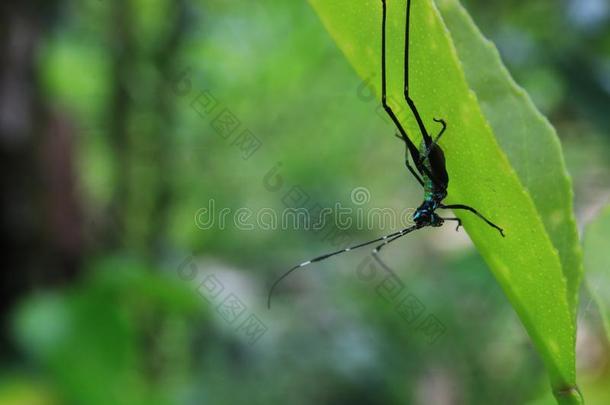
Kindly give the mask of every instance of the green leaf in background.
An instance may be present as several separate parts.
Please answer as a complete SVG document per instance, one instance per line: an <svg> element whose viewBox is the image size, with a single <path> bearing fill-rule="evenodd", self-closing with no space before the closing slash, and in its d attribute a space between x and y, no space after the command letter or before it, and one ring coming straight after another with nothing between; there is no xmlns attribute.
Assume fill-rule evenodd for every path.
<svg viewBox="0 0 610 405"><path fill-rule="evenodd" d="M410 91L430 132L435 130L433 118L447 119L448 129L441 142L445 152L450 177L448 202L472 205L506 230L506 239L472 215L458 213L470 237L498 280L529 333L547 368L555 395L560 403L580 403L575 374L575 333L574 312L580 269L580 256L571 209L572 196L555 135L518 88L512 82L495 54L483 40L463 11L450 3L442 3L452 27L448 27L432 1L413 1L411 18ZM380 92L381 1L310 0L325 26L361 77L369 80L378 96ZM402 77L405 13L405 1L388 1L388 94L390 102L411 137L419 138L419 133L402 97ZM520 127L515 135L509 134L502 116L507 103L515 110ZM497 72L478 71L472 63L479 56L495 64ZM488 80L496 96L491 100L481 88L480 79ZM526 133L542 139L520 146ZM546 181L558 184L552 194L546 196ZM469 40L455 47L452 35ZM487 105L481 107L476 90L482 92ZM397 142L397 157L402 153L402 145ZM540 135L529 131L544 131ZM493 129L500 133L496 139Z"/></svg>
<svg viewBox="0 0 610 405"><path fill-rule="evenodd" d="M601 315L608 340L610 343L610 252L608 249L608 242L610 239L610 205L603 210L603 212L593 221L587 225L584 235L584 260L586 271L586 283L592 297L595 301L599 309Z"/></svg>
<svg viewBox="0 0 610 405"><path fill-rule="evenodd" d="M26 378L19 376L10 376L12 377L0 376L0 404L7 405L56 405L61 403L53 389L46 384L39 381L32 381Z"/></svg>

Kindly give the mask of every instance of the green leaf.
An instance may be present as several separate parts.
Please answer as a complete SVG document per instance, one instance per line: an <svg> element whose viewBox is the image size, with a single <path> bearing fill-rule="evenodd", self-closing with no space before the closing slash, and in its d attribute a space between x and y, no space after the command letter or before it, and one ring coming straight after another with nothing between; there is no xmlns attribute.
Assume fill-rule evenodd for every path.
<svg viewBox="0 0 610 405"><path fill-rule="evenodd" d="M457 212L471 238L505 292L531 337L546 366L558 401L568 403L579 403L580 399L575 387L575 306L581 271L581 258L572 210L572 193L555 133L534 107L522 90L516 86L502 65L494 48L485 41L455 1L440 1L442 15L431 0L413 2L411 11L409 85L411 94L430 133L439 130L432 118L445 118L449 127L440 142L445 152L450 177L448 202L471 205L505 229L506 239L470 213ZM325 26L360 76L368 80L376 93L380 96L381 1L310 0ZM420 140L419 132L402 96L405 1L388 1L388 31L387 35L388 91L390 102L411 137ZM404 147L397 142L397 155Z"/></svg>
<svg viewBox="0 0 610 405"><path fill-rule="evenodd" d="M610 342L610 252L608 249L608 242L610 239L610 205L603 210L603 211L596 219L587 225L584 235L583 243L584 247L584 260L586 271L586 284L593 299L597 304L609 342Z"/></svg>
<svg viewBox="0 0 610 405"><path fill-rule="evenodd" d="M578 289L582 276L582 255L573 207L573 195L571 181L566 169L560 143L554 128L536 108L527 93L516 84L503 64L494 45L484 38L464 8L455 0L436 0L445 23L450 31L469 85L475 91L480 106L492 129L495 136L523 185L531 196L551 240L559 255L568 289L568 302L575 320L578 297Z"/></svg>

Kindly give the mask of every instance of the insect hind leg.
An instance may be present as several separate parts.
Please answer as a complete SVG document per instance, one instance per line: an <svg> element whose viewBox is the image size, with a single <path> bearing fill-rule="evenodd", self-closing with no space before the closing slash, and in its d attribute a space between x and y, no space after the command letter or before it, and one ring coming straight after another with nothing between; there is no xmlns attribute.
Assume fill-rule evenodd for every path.
<svg viewBox="0 0 610 405"><path fill-rule="evenodd" d="M420 153L417 147L408 136L405 130L387 101L386 58L386 29L387 9L386 0L382 0L382 33L381 56L381 73L382 105L385 111L400 132L401 138L405 143L414 162L418 162L422 159Z"/></svg>

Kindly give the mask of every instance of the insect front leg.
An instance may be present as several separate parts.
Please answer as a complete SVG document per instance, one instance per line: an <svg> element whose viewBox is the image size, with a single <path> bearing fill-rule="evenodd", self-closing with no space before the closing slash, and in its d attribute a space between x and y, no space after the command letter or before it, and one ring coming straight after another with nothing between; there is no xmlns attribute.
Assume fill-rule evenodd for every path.
<svg viewBox="0 0 610 405"><path fill-rule="evenodd" d="M432 149L433 144L434 145L438 145L438 143L441 137L445 131L447 127L447 126L446 122L442 119L433 118L434 121L442 124L442 128L432 143L432 145L427 149L425 154L423 155L421 159L421 163L423 163L428 157Z"/></svg>
<svg viewBox="0 0 610 405"><path fill-rule="evenodd" d="M490 226L498 230L503 238L505 235L503 229L498 226L486 218L475 209L469 206L461 204L453 204L451 205L441 205L438 207L444 209L461 210L465 210L470 212L474 214L485 222Z"/></svg>
<svg viewBox="0 0 610 405"><path fill-rule="evenodd" d="M434 121L442 124L442 128L441 130L436 137L433 142L435 144L437 144L440 138L446 130L447 126L446 122L442 119L433 118Z"/></svg>

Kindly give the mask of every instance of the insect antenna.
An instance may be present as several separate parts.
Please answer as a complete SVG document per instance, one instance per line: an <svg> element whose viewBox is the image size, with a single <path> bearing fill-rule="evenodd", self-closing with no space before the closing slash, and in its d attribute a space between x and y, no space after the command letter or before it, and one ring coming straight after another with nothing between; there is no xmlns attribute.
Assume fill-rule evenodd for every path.
<svg viewBox="0 0 610 405"><path fill-rule="evenodd" d="M291 268L281 275L272 285L268 293L267 306L269 310L271 306L271 298L274 290L281 281L296 270L309 265L309 264L322 261L333 256L348 252L374 243L402 236L414 230L417 226L415 225L408 228L362 243L343 249L339 250L319 256L299 264Z"/></svg>
<svg viewBox="0 0 610 405"><path fill-rule="evenodd" d="M373 258L387 271L392 274L395 272L387 266L381 259L379 254L382 248L398 239L407 234L422 227L422 226L415 225L411 227L405 229L398 235L393 237L386 240L375 248L372 252Z"/></svg>

